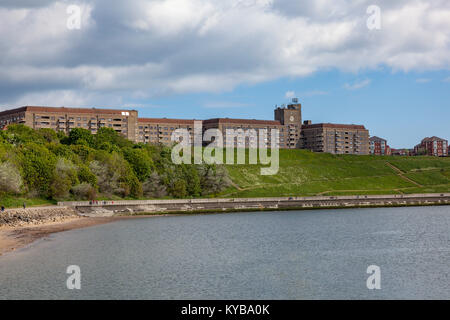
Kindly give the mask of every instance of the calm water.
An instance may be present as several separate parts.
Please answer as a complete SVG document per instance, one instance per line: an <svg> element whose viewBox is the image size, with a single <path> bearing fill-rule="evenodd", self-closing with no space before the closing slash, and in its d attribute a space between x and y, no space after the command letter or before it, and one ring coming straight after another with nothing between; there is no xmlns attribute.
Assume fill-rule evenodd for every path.
<svg viewBox="0 0 450 320"><path fill-rule="evenodd" d="M429 298L450 299L450 207L436 207L325 210L202 215L132 219L53 235L17 252L0 257L0 298L67 299L301 299L340 298L344 299ZM81 269L81 290L67 290L66 285L66 267L77 264ZM378 265L381 269L381 290L368 290L366 286L367 275L366 270L369 265Z"/></svg>

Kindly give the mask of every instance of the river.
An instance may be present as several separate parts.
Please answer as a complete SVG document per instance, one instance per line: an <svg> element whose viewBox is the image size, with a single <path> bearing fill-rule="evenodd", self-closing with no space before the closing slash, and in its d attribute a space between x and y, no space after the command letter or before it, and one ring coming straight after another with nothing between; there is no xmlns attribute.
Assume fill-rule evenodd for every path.
<svg viewBox="0 0 450 320"><path fill-rule="evenodd" d="M450 299L450 206L430 207L378 208L194 215L130 219L54 234L27 247L0 257L0 299L433 299ZM69 265L79 266L81 273L81 290L69 290L65 283L70 275L65 272ZM381 289L368 289L366 283L368 277L367 268L371 265L378 265Z"/></svg>

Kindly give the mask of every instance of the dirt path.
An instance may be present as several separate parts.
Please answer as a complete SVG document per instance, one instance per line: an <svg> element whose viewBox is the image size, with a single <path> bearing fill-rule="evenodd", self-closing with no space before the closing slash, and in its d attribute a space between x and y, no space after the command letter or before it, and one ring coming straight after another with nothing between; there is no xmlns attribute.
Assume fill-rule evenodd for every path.
<svg viewBox="0 0 450 320"><path fill-rule="evenodd" d="M398 176L402 178L402 179L411 183L419 187L423 187L424 186L420 184L405 176L404 177L404 172L402 170L388 162L386 162L386 165L393 169L395 171L396 171Z"/></svg>

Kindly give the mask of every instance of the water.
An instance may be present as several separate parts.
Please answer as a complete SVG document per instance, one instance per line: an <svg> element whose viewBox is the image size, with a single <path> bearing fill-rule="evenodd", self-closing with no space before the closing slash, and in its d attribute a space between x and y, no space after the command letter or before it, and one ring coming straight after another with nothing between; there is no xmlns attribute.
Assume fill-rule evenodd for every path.
<svg viewBox="0 0 450 320"><path fill-rule="evenodd" d="M450 299L450 206L436 207L381 208L221 214L130 219L83 229L73 230L53 235L17 252L0 257L0 299L258 299L445 299ZM81 269L81 290L68 290L66 286L66 267L77 264ZM378 265L381 269L381 290L369 290L366 286L368 265Z"/></svg>

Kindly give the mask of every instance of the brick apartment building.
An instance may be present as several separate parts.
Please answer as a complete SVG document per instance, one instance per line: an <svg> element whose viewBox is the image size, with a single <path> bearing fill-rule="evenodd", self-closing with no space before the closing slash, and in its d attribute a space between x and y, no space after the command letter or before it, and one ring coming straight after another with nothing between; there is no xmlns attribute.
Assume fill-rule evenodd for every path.
<svg viewBox="0 0 450 320"><path fill-rule="evenodd" d="M420 144L416 145L414 148L414 153L417 155L442 156L448 156L448 141L444 139L434 136L432 137L427 137L422 140Z"/></svg>
<svg viewBox="0 0 450 320"><path fill-rule="evenodd" d="M301 128L301 139L300 148L310 150L316 152L325 152L335 154L357 154L361 155L365 154L369 154L369 132L364 126L360 125L333 124L327 123L311 124L311 121L305 121Z"/></svg>
<svg viewBox="0 0 450 320"><path fill-rule="evenodd" d="M193 141L193 137L194 121L196 120L190 119L178 119L156 118L138 118L138 126L136 138L136 142L150 143L154 143L171 144L171 136L173 132L177 129L182 128L187 129L191 136L191 142Z"/></svg>
<svg viewBox="0 0 450 320"><path fill-rule="evenodd" d="M288 127L282 126L279 121L265 120L220 118L212 119L204 120L202 124L204 131L211 129L218 129L222 134L224 138L223 145L227 145L226 135L227 129L237 130L242 129L245 133L252 129L258 132L262 129L267 130L267 136L265 139L265 145L270 148L271 134L272 129L276 129L279 130L279 142L278 146L281 148L289 148ZM247 148L252 145L257 145L258 141L257 142L258 137L250 137L238 137L234 138L236 147Z"/></svg>
<svg viewBox="0 0 450 320"><path fill-rule="evenodd" d="M134 142L172 144L171 135L176 129L185 128L191 133L191 142L194 137L194 124L196 120L191 119L139 118L137 110L117 110L90 108L42 107L26 106L19 108L0 112L0 129L4 129L11 123L21 123L35 129L44 128L50 128L67 134L74 128L84 128L95 134L100 127L109 127ZM291 103L274 109L274 120L239 119L219 118L204 120L199 120L204 132L209 129L219 129L226 140L226 129L233 129L253 129L257 131L263 129L267 130L267 146L271 145L271 129L279 129L279 148L304 148L319 152L359 154L369 154L368 133L364 126L352 125L324 124L312 124L308 122L302 125L301 105L296 98ZM236 138L237 147L249 147L252 138Z"/></svg>
<svg viewBox="0 0 450 320"><path fill-rule="evenodd" d="M16 123L23 124L34 129L49 128L68 134L72 128L83 128L88 130L95 134L100 127L110 127L134 142L136 138L135 134L138 117L138 112L135 110L119 110L78 108L25 106L20 108L0 112L0 129L3 129L12 123Z"/></svg>
<svg viewBox="0 0 450 320"><path fill-rule="evenodd" d="M382 138L375 136L369 138L369 146L370 154L373 155L391 155L391 149L388 145L386 140Z"/></svg>

